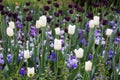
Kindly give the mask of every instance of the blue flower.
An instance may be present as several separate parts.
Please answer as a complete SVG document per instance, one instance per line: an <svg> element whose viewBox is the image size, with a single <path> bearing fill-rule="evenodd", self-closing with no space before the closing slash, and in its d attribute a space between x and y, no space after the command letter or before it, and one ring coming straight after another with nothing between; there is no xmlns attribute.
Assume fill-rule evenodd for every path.
<svg viewBox="0 0 120 80"><path fill-rule="evenodd" d="M38 31L34 26L31 26L30 29L30 35L33 36L33 37L37 35Z"/></svg>
<svg viewBox="0 0 120 80"><path fill-rule="evenodd" d="M50 59L55 62L56 62L56 53L55 52L51 53L49 56L48 54L48 59Z"/></svg>
<svg viewBox="0 0 120 80"><path fill-rule="evenodd" d="M85 38L83 36L80 41L80 45L84 44L86 47L88 44Z"/></svg>
<svg viewBox="0 0 120 80"><path fill-rule="evenodd" d="M18 60L24 59L23 58L24 52L22 50L18 55Z"/></svg>
<svg viewBox="0 0 120 80"><path fill-rule="evenodd" d="M24 76L26 73L26 72L25 68L21 68L19 72L20 74L20 75Z"/></svg>
<svg viewBox="0 0 120 80"><path fill-rule="evenodd" d="M24 27L20 21L17 21L16 23L16 27L21 29L22 28Z"/></svg>
<svg viewBox="0 0 120 80"><path fill-rule="evenodd" d="M78 65L78 60L75 56L71 55L70 56L67 61L67 67L69 68L76 69Z"/></svg>
<svg viewBox="0 0 120 80"><path fill-rule="evenodd" d="M88 57L89 61L90 59L91 61L93 56L91 52Z"/></svg>
<svg viewBox="0 0 120 80"><path fill-rule="evenodd" d="M12 54L8 54L7 57L8 62L11 63L13 58L13 55Z"/></svg>
<svg viewBox="0 0 120 80"><path fill-rule="evenodd" d="M3 56L4 55L0 54L0 64L4 64L5 63L3 57Z"/></svg>

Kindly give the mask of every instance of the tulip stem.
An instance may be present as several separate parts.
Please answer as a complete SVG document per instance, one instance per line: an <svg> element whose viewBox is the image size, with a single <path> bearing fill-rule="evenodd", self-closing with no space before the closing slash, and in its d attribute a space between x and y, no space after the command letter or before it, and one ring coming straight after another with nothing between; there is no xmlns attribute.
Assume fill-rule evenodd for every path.
<svg viewBox="0 0 120 80"><path fill-rule="evenodd" d="M42 46L42 64L41 65L42 67L41 68L43 74L44 70L44 63L45 59L44 61L45 57L45 54L44 49L45 51L44 46L44 40L45 34L44 36L45 30L45 28L43 28L42 31L42 42L41 40L42 44L41 42Z"/></svg>
<svg viewBox="0 0 120 80"><path fill-rule="evenodd" d="M107 35L106 41L105 50L107 50L107 45L109 38ZM105 51L106 52L105 55L105 61L107 58L107 52Z"/></svg>
<svg viewBox="0 0 120 80"><path fill-rule="evenodd" d="M57 61L56 62L56 80L57 80L58 68L59 62L58 64L59 60L58 58L59 54L59 51L56 51L56 54L57 58L56 56Z"/></svg>
<svg viewBox="0 0 120 80"><path fill-rule="evenodd" d="M71 46L72 36L70 35L69 47L69 53L71 49Z"/></svg>

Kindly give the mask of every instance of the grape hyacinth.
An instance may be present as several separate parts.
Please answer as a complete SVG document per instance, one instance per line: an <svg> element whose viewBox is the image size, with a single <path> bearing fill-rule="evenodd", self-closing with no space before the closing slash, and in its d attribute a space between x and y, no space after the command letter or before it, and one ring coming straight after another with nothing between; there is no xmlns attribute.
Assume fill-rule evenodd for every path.
<svg viewBox="0 0 120 80"><path fill-rule="evenodd" d="M78 66L78 60L75 56L71 55L70 55L66 63L68 68L76 69Z"/></svg>

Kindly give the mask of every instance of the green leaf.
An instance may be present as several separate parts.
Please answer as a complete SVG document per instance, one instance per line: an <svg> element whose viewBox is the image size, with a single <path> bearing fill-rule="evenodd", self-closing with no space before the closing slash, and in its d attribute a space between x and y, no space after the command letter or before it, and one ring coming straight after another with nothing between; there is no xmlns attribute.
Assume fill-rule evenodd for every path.
<svg viewBox="0 0 120 80"><path fill-rule="evenodd" d="M3 70L3 72L7 72L9 69L7 65L6 65Z"/></svg>
<svg viewBox="0 0 120 80"><path fill-rule="evenodd" d="M67 80L74 80L74 79L78 73L79 69L80 68L77 68L73 70Z"/></svg>

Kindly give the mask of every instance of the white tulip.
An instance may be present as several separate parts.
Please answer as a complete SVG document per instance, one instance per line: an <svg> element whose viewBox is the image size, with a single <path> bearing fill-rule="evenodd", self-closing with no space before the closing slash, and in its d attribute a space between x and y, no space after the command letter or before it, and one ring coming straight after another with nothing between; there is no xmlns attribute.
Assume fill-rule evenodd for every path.
<svg viewBox="0 0 120 80"><path fill-rule="evenodd" d="M113 30L111 29L107 29L106 31L106 35L109 36L112 34Z"/></svg>
<svg viewBox="0 0 120 80"><path fill-rule="evenodd" d="M8 36L11 37L14 35L14 32L12 28L8 27L6 31Z"/></svg>
<svg viewBox="0 0 120 80"><path fill-rule="evenodd" d="M75 49L74 52L77 58L82 58L83 56L84 50L81 48L77 49L79 50Z"/></svg>
<svg viewBox="0 0 120 80"><path fill-rule="evenodd" d="M54 49L56 50L60 50L62 46L62 41L58 39L54 39Z"/></svg>
<svg viewBox="0 0 120 80"><path fill-rule="evenodd" d="M95 27L94 20L90 20L89 22L89 26L90 28L94 28Z"/></svg>
<svg viewBox="0 0 120 80"><path fill-rule="evenodd" d="M40 28L41 27L40 22L40 20L37 20L36 23L36 28Z"/></svg>
<svg viewBox="0 0 120 80"><path fill-rule="evenodd" d="M90 71L92 68L92 62L90 61L86 61L85 64L85 69L86 71Z"/></svg>
<svg viewBox="0 0 120 80"><path fill-rule="evenodd" d="M15 28L15 23L12 21L11 21L8 23L10 28L13 29Z"/></svg>
<svg viewBox="0 0 120 80"><path fill-rule="evenodd" d="M100 17L98 16L94 16L93 21L94 19L94 25L98 26L100 22Z"/></svg>
<svg viewBox="0 0 120 80"><path fill-rule="evenodd" d="M58 27L59 28L55 28L55 31L56 35L60 35L60 28Z"/></svg>
<svg viewBox="0 0 120 80"><path fill-rule="evenodd" d="M68 28L68 32L71 36L72 35L76 32L75 31L76 26L74 25L69 25Z"/></svg>
<svg viewBox="0 0 120 80"><path fill-rule="evenodd" d="M47 23L47 19L46 16L42 15L44 16L42 16L39 18L40 24L41 27L45 27Z"/></svg>
<svg viewBox="0 0 120 80"><path fill-rule="evenodd" d="M30 58L30 54L29 50L25 50L24 53L24 58L26 59Z"/></svg>
<svg viewBox="0 0 120 80"><path fill-rule="evenodd" d="M34 67L30 68L29 66L27 69L27 76L29 77L33 77L35 73L35 71Z"/></svg>

